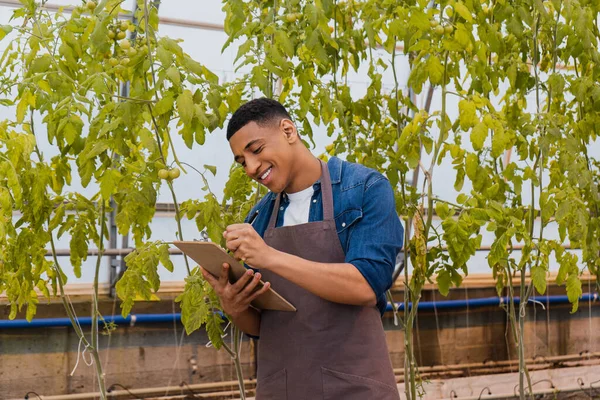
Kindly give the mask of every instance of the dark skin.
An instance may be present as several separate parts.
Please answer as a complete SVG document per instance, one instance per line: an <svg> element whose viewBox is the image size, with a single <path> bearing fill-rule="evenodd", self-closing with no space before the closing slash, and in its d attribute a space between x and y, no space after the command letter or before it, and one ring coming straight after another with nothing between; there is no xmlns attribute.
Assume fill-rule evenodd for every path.
<svg viewBox="0 0 600 400"><path fill-rule="evenodd" d="M262 270L270 270L324 299L338 303L373 307L376 303L375 293L363 276L351 263L318 263L282 252L267 245L250 224L234 224L227 227L223 235L226 240L227 248L233 252L235 258ZM247 175L265 186L275 193L293 193L306 189L321 177L321 168L319 160L311 154L301 141L294 125L288 118L279 121L262 126L252 122L244 126L231 137L230 146L237 162L243 166ZM204 277L215 290L220 299L223 309L232 319L234 324L247 333L258 337L260 329L260 312L250 306L251 301L269 289L269 283L255 292L261 275L250 270L234 284L228 282L228 265L224 263L221 277L218 279L203 270Z"/></svg>

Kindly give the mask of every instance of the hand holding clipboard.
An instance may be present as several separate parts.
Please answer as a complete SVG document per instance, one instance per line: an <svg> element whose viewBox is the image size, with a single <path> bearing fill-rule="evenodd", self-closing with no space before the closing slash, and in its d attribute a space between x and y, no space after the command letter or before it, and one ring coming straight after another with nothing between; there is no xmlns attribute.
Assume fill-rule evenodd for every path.
<svg viewBox="0 0 600 400"><path fill-rule="evenodd" d="M192 241L175 241L172 243L185 254L191 258L196 262L205 270L218 279L223 269L222 265L226 263L230 265L229 272L229 280L232 284L242 277L247 271L236 259L231 256L219 246L212 242ZM259 309L285 311L296 311L295 307L271 288L252 302L252 306ZM257 288L262 288L264 283L261 281Z"/></svg>

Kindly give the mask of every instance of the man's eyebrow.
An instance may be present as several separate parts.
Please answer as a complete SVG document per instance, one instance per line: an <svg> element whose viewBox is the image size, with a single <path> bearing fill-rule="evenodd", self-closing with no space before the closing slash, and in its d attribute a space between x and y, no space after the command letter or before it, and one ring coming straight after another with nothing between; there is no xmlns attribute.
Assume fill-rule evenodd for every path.
<svg viewBox="0 0 600 400"><path fill-rule="evenodd" d="M246 150L252 146L254 144L262 140L263 139L256 139L251 141L245 146L244 150ZM234 160L239 163L242 163L238 160L241 158L243 158L243 156L237 155L239 156L235 156Z"/></svg>

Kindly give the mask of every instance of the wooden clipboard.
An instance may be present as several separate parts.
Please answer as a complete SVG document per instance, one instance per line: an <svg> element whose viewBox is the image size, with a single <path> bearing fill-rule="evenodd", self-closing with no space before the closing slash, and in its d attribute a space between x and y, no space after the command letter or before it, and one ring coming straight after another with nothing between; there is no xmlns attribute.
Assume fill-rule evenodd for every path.
<svg viewBox="0 0 600 400"><path fill-rule="evenodd" d="M212 242L194 241L175 241L172 243L185 254L191 258L203 268L217 278L221 276L223 263L230 264L229 275L229 282L234 283L247 272L246 268L242 265L219 246ZM271 287L269 290L257 298L251 303L253 307L260 309L283 311L296 311L295 307L280 295ZM263 287L264 282L261 280L257 286L257 290Z"/></svg>

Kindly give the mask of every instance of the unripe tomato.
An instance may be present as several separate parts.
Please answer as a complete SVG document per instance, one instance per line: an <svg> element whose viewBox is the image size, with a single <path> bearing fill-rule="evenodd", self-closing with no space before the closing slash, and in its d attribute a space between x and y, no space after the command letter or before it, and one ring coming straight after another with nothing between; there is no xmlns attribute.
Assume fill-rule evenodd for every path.
<svg viewBox="0 0 600 400"><path fill-rule="evenodd" d="M287 22L292 23L296 22L297 18L298 18L296 14L287 14L286 17L285 16Z"/></svg>
<svg viewBox="0 0 600 400"><path fill-rule="evenodd" d="M116 33L112 30L109 30L108 35L108 36L110 39L114 39L116 37Z"/></svg>
<svg viewBox="0 0 600 400"><path fill-rule="evenodd" d="M434 30L436 34L440 35L444 33L444 31L445 31L443 26L437 25L439 26L436 26Z"/></svg>
<svg viewBox="0 0 600 400"><path fill-rule="evenodd" d="M93 11L96 7L97 6L96 2L92 1L87 1L86 6L90 11Z"/></svg>
<svg viewBox="0 0 600 400"><path fill-rule="evenodd" d="M119 32L116 36L118 40L121 40L125 38L126 36L127 35L123 32Z"/></svg>
<svg viewBox="0 0 600 400"><path fill-rule="evenodd" d="M109 64L114 67L119 64L119 62L116 58L112 57L109 60Z"/></svg>
<svg viewBox="0 0 600 400"><path fill-rule="evenodd" d="M135 48L131 47L127 52L130 57L132 57L136 55L137 54L137 50Z"/></svg>
<svg viewBox="0 0 600 400"><path fill-rule="evenodd" d="M121 58L120 64L123 66L127 66L129 64L130 60L130 59L126 57L122 59Z"/></svg>
<svg viewBox="0 0 600 400"><path fill-rule="evenodd" d="M173 180L178 178L180 176L180 172L179 168L174 168L169 171L168 172L169 179Z"/></svg>
<svg viewBox="0 0 600 400"><path fill-rule="evenodd" d="M121 31L125 31L127 30L129 26L129 22L127 21L122 21L120 25L120 29Z"/></svg>
<svg viewBox="0 0 600 400"><path fill-rule="evenodd" d="M125 39L119 42L119 46L124 50L129 50L127 49L131 48L131 44L129 40Z"/></svg>
<svg viewBox="0 0 600 400"><path fill-rule="evenodd" d="M169 178L169 171L168 171L165 169L160 169L158 172L158 174L159 178L165 180Z"/></svg>
<svg viewBox="0 0 600 400"><path fill-rule="evenodd" d="M452 25L446 25L445 27L444 25L444 30L446 34L449 34L453 32L454 28Z"/></svg>
<svg viewBox="0 0 600 400"><path fill-rule="evenodd" d="M439 21L438 21L434 19L432 20L430 20L430 26L433 28L437 27L439 25Z"/></svg>

